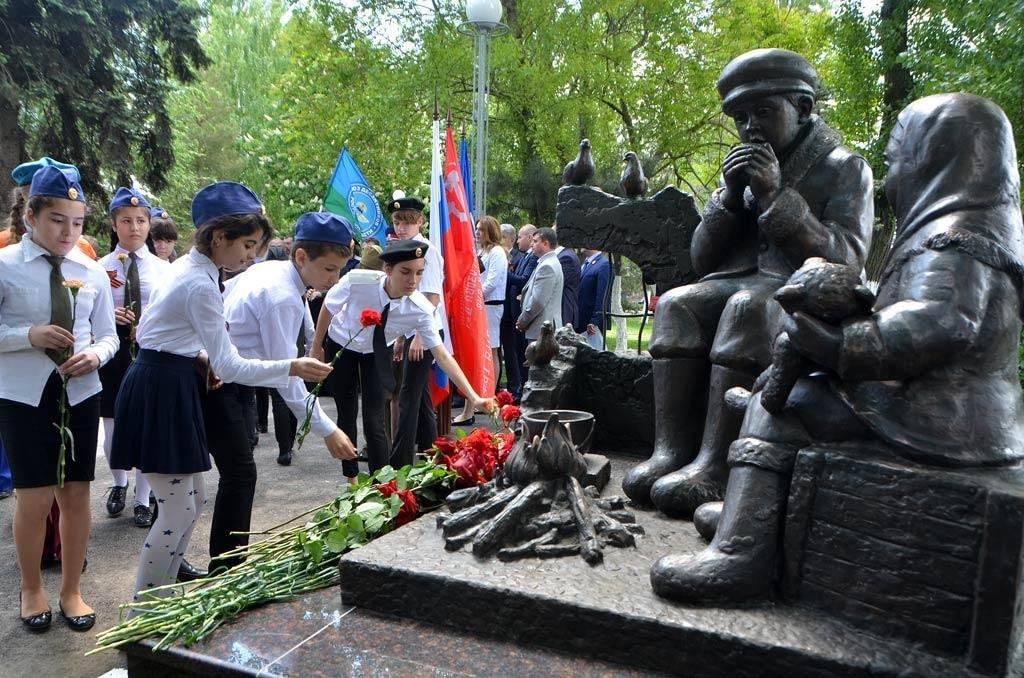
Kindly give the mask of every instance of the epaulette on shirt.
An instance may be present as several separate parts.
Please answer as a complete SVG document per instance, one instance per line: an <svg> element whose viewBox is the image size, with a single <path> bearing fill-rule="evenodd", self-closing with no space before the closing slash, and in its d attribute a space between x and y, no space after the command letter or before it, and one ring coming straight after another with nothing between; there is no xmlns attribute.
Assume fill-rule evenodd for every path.
<svg viewBox="0 0 1024 678"><path fill-rule="evenodd" d="M350 285L369 284L379 284L386 274L384 272L367 269L353 269L345 275L351 280Z"/></svg>

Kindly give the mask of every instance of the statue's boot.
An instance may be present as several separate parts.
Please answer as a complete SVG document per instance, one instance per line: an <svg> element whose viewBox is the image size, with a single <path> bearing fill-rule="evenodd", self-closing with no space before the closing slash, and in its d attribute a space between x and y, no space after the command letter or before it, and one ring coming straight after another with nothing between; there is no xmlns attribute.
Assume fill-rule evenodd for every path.
<svg viewBox="0 0 1024 678"><path fill-rule="evenodd" d="M635 503L647 505L651 504L651 488L659 478L682 467L694 458L699 436L699 427L702 422L708 366L708 360L696 358L670 358L653 360L653 375L655 399L655 440L653 452L649 459L629 470L622 483L623 490Z"/></svg>
<svg viewBox="0 0 1024 678"><path fill-rule="evenodd" d="M773 585L780 534L780 517L788 484L788 477L756 466L741 463L732 469L718 529L712 541L703 552L693 555L669 555L661 558L653 565L650 574L652 585L658 595L689 603L714 602L739 602L767 594Z"/></svg>
<svg viewBox="0 0 1024 678"><path fill-rule="evenodd" d="M722 501L704 503L696 509L693 515L693 523L696 530L701 537L706 541L710 542L713 538L717 530L723 507Z"/></svg>
<svg viewBox="0 0 1024 678"><path fill-rule="evenodd" d="M725 405L725 395L728 390L735 387L750 388L754 378L750 373L716 365L711 368L707 414L703 429L703 437L698 455L692 462L680 469L666 475L655 482L651 491L651 499L656 507L667 515L690 519L701 504L722 500L729 472L726 462L730 445L738 436L744 413Z"/></svg>

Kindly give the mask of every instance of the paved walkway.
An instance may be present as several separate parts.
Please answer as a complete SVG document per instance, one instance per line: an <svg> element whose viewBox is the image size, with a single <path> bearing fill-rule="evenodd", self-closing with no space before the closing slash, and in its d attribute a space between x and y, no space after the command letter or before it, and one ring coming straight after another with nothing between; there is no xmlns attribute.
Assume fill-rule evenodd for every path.
<svg viewBox="0 0 1024 678"><path fill-rule="evenodd" d="M118 605L131 600L137 557L147 530L135 526L131 518L131 503L134 481L129 491L128 509L118 518L108 518L105 508L105 492L110 483L110 473L100 449L91 500L93 521L88 557L89 563L82 584L84 597L98 612L97 626L88 633L74 633L65 626L56 614L60 570L53 569L44 573L44 581L55 615L52 628L45 634L33 635L24 630L19 619L18 586L19 579L11 528L15 498L0 500L0 678L30 676L96 677L125 665L123 655L117 652L109 652L84 658L84 653L93 647L96 632L114 626ZM310 436L289 467L281 467L276 462L277 451L271 422L271 433L262 435L256 454L259 475L252 519L253 530L269 528L292 516L330 500L343 480L340 463L329 456L321 438ZM216 468L206 475L208 495L207 509L193 535L187 558L198 566L206 566L210 520L217 480ZM321 402L330 415L334 415L333 400L324 397Z"/></svg>

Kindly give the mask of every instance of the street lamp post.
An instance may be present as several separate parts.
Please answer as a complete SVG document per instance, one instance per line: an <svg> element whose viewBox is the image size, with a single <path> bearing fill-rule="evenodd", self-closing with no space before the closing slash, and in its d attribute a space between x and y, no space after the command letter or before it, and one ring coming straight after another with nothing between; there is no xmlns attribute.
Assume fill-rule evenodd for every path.
<svg viewBox="0 0 1024 678"><path fill-rule="evenodd" d="M489 38L506 34L510 28L501 22L502 10L500 0L467 0L466 9L467 21L459 27L460 32L475 37L476 61L474 72L474 122L476 135L474 153L474 211L477 219L486 214L487 142L488 113L487 104L489 84Z"/></svg>

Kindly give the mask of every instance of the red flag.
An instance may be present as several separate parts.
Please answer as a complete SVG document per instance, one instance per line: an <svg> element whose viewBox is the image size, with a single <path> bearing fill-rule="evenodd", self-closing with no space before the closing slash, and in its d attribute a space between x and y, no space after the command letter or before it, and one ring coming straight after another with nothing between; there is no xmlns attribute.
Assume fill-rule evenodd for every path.
<svg viewBox="0 0 1024 678"><path fill-rule="evenodd" d="M447 228L443 228L445 272L444 295L454 356L471 384L483 398L494 393L496 377L488 337L488 329L475 245L475 232L472 215L469 210L451 127L447 128L445 146L444 185L448 219Z"/></svg>

